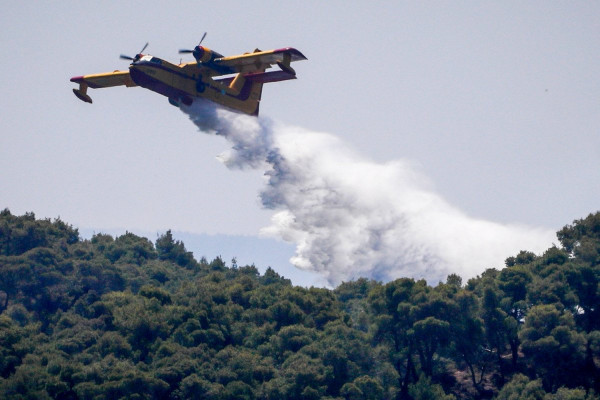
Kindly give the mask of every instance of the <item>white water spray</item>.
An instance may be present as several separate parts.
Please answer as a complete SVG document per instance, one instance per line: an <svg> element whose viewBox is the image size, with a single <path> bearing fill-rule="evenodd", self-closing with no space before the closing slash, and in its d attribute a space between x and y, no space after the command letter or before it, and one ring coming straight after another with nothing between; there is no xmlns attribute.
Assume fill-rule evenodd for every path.
<svg viewBox="0 0 600 400"><path fill-rule="evenodd" d="M452 272L470 278L490 267L502 267L504 259L523 250L540 252L549 247L553 238L553 232L517 225L506 225L468 217L423 184L424 180L407 161L399 160L382 164L370 161L352 151L335 136L280 124L264 118L257 118L230 112L203 100L183 109L202 132L224 136L233 148L217 157L229 168L264 169L268 182L260 194L263 206L276 211L269 226L262 229L263 234L281 238L296 245L296 255L289 261L298 268L319 272L332 286L361 276L386 281L402 277L425 278L431 285L443 280Z"/></svg>

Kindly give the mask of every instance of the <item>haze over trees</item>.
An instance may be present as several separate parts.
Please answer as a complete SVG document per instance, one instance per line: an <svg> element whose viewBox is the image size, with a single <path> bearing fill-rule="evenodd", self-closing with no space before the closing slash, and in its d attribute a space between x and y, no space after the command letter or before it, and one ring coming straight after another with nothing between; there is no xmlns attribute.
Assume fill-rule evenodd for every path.
<svg viewBox="0 0 600 400"><path fill-rule="evenodd" d="M456 273L435 286L408 277L385 283L364 279L343 283L334 289L296 287L269 267L262 275L255 266L240 266L234 261L196 259L168 230L154 242L130 233L115 238L101 233L83 241L75 228L60 220L38 220L32 212L18 217L5 210L0 213L0 398L21 399L458 399L596 399L600 389L600 212L561 228L557 235L561 247L551 247L539 256L525 250L506 259L506 269L488 269L465 283Z"/></svg>

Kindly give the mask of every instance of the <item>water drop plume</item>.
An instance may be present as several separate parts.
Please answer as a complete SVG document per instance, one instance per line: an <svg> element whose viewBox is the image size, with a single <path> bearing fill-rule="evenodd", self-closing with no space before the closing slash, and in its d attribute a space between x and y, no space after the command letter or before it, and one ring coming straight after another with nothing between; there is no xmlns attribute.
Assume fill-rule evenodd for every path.
<svg viewBox="0 0 600 400"><path fill-rule="evenodd" d="M490 267L502 267L504 259L523 250L541 252L552 244L553 232L515 224L502 224L470 217L443 199L409 161L401 159L384 163L371 161L351 149L334 135L290 126L261 117L257 118L231 112L202 100L182 109L203 132L225 137L231 144L231 148L217 157L228 167L260 169L265 171L266 183L260 194L263 206L276 211L268 225L261 230L262 234L273 236L295 244L296 251L290 262L298 268L318 272L333 286L348 280L365 277L386 281L402 277L425 278L431 285L443 280L451 273L457 273L464 278L470 278Z"/></svg>

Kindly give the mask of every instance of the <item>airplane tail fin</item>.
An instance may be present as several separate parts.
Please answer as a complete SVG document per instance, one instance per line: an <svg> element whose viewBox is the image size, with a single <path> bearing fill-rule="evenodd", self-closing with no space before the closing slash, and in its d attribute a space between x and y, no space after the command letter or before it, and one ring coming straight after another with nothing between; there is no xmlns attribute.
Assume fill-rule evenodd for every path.
<svg viewBox="0 0 600 400"><path fill-rule="evenodd" d="M261 82L253 82L252 85L250 96L250 101L254 102L256 104L255 107L255 111L250 115L257 116L258 116L261 97L262 95L263 83Z"/></svg>
<svg viewBox="0 0 600 400"><path fill-rule="evenodd" d="M229 85L229 88L235 91L240 95L244 90L244 85L249 85L249 88L245 90L247 90L247 98L245 94L241 96L242 98L246 97L246 108L251 111L249 115L258 116L260 102L262 94L263 82L256 81L251 79L247 79L247 76L241 75L243 74L238 74Z"/></svg>
<svg viewBox="0 0 600 400"><path fill-rule="evenodd" d="M228 104L224 101L222 104L233 108L244 113L256 116L259 114L259 107L262 94L263 85L266 83L276 82L293 79L296 79L296 75L288 70L280 70L267 72L263 71L246 74L237 74L236 76L215 80L226 86L229 95L235 97L237 104Z"/></svg>
<svg viewBox="0 0 600 400"><path fill-rule="evenodd" d="M292 79L296 79L296 74L288 70L278 70L280 71L261 72L245 75L245 77L248 81L252 82L252 86L250 98L252 100L256 99L256 111L252 115L257 116L259 112L259 108L263 85L265 83L278 82Z"/></svg>

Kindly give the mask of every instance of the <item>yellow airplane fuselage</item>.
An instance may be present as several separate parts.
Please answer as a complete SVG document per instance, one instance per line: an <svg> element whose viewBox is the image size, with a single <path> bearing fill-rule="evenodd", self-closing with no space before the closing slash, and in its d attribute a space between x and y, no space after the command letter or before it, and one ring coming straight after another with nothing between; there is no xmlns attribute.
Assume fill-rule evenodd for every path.
<svg viewBox="0 0 600 400"><path fill-rule="evenodd" d="M207 70L196 63L189 63L176 65L156 57L145 56L131 64L129 73L135 84L161 94L168 97L171 103L176 105L180 102L189 105L193 102L193 98L203 98L235 110L252 115L257 114L263 84L258 80L247 79L240 73L231 78L214 79L207 74Z"/></svg>

